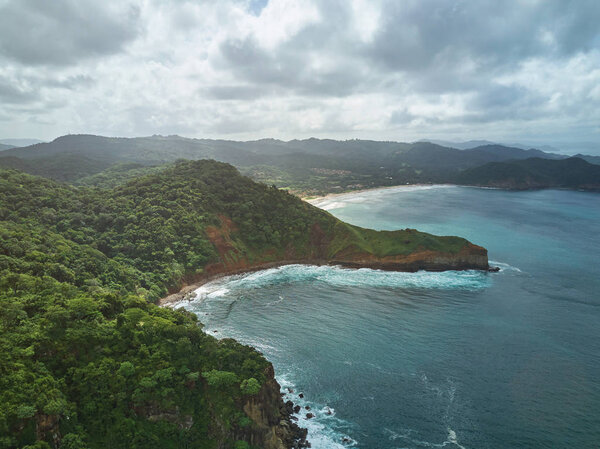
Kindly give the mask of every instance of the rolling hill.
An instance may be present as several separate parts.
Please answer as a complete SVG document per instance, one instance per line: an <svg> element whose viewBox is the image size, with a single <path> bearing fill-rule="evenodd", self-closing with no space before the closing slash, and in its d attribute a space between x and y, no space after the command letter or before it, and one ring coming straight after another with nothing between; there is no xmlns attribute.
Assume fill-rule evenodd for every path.
<svg viewBox="0 0 600 449"><path fill-rule="evenodd" d="M479 167L466 170L456 177L455 182L466 185L485 186L512 189L534 189L551 187L560 188L580 189L598 191L600 190L600 166L591 164L580 158L574 157L568 159L552 160L537 158L504 162L492 162Z"/></svg>

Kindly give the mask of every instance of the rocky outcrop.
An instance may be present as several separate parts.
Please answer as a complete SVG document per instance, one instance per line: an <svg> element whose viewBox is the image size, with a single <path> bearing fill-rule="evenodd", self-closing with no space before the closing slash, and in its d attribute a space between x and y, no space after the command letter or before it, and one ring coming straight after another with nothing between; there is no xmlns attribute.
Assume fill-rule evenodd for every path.
<svg viewBox="0 0 600 449"><path fill-rule="evenodd" d="M188 430L193 426L194 422L193 416L189 414L182 414L178 406L168 409L164 409L155 403L150 403L143 406L133 407L138 416L142 416L152 422L162 421L166 421L176 425L179 429Z"/></svg>
<svg viewBox="0 0 600 449"><path fill-rule="evenodd" d="M59 425L60 415L51 415L43 413L37 413L35 416L35 422L36 436L37 440L45 441L51 439L54 443L55 447L59 445L61 437Z"/></svg>
<svg viewBox="0 0 600 449"><path fill-rule="evenodd" d="M243 405L243 410L254 423L250 426L239 430L236 439L244 440L252 445L267 449L284 449L306 447L307 430L301 428L291 420L291 416L293 412L293 403L285 404L280 393L280 386L274 377L273 368L270 364L265 373L267 379L260 389L259 393L247 399Z"/></svg>

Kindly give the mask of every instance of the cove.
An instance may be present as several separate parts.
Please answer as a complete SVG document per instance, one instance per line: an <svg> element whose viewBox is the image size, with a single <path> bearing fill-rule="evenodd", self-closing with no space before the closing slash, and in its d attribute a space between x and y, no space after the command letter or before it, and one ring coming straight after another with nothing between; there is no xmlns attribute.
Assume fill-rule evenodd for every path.
<svg viewBox="0 0 600 449"><path fill-rule="evenodd" d="M379 229L413 228L437 234L459 235L488 247L491 264L501 266L501 272L392 273L366 269L354 270L324 266L293 265L216 280L199 288L196 299L182 305L199 316L207 332L218 337L231 337L258 348L274 365L278 379L291 401L310 408L315 417L307 421L305 408L299 416L300 424L309 428L309 438L314 448L358 447L371 449L443 447L450 448L516 448L595 447L600 437L600 275L597 265L600 246L597 225L600 221L600 197L595 194L553 190L522 192L442 186L422 188L399 188L336 196L318 204L341 219L357 225Z"/></svg>

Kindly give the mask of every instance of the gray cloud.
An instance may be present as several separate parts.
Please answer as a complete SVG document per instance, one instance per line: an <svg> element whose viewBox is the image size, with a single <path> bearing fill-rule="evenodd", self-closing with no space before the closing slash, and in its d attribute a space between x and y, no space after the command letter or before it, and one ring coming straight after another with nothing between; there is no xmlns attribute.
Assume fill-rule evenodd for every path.
<svg viewBox="0 0 600 449"><path fill-rule="evenodd" d="M52 91L58 89L73 90L91 85L95 82L90 76L82 75L76 75L65 77L57 77L38 75L26 75L19 77L7 77L0 74L0 100L5 104L18 104L26 107L34 105L34 107L39 108L41 103L45 103L46 107L50 109L56 106L51 102L47 101L46 97L41 93L43 89Z"/></svg>
<svg viewBox="0 0 600 449"><path fill-rule="evenodd" d="M269 90L260 86L250 85L214 85L216 86L211 86L201 89L200 94L211 99L220 100L255 100L268 94Z"/></svg>
<svg viewBox="0 0 600 449"><path fill-rule="evenodd" d="M0 76L0 101L5 104L16 104L29 103L36 100L38 98L38 94L33 90L26 88L20 88L7 79Z"/></svg>
<svg viewBox="0 0 600 449"><path fill-rule="evenodd" d="M364 56L388 70L417 71L436 68L437 64L451 60L458 64L468 61L480 62L482 67L512 65L520 60L535 56L551 56L558 57L592 49L600 32L597 25L600 20L600 3L593 1L568 2L560 0L516 3L509 0L502 0L491 2L450 2L443 0L388 2L385 15L373 42L362 49Z"/></svg>
<svg viewBox="0 0 600 449"><path fill-rule="evenodd" d="M140 31L139 22L139 10L132 6L106 7L103 2L87 2L75 0L55 0L49 1L20 0L10 1L0 8L0 53L13 60L28 65L64 65L75 64L84 59L110 54L120 51L126 43L135 38Z"/></svg>
<svg viewBox="0 0 600 449"><path fill-rule="evenodd" d="M41 86L48 88L60 88L64 89L71 90L84 87L88 87L92 85L95 81L91 76L79 74L62 78L51 78L47 79L39 78L38 81Z"/></svg>
<svg viewBox="0 0 600 449"><path fill-rule="evenodd" d="M50 138L68 131L126 135L179 133L201 137L259 138L266 137L292 138L310 136L412 140L427 136L518 140L521 134L600 139L600 26L600 4L595 0L562 1L456 0L308 0L304 3L285 0L244 0L200 1L132 0L130 5L119 1L65 0L0 0L0 101L10 107L12 122L4 116L0 134L7 134L33 116L41 127L20 127L28 136Z"/></svg>

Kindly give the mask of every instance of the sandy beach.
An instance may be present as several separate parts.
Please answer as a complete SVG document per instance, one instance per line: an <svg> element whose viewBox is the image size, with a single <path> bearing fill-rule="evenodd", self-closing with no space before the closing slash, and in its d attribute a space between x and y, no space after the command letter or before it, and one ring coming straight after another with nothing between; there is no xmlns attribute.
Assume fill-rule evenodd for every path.
<svg viewBox="0 0 600 449"><path fill-rule="evenodd" d="M348 200L355 196L384 191L407 191L440 187L449 187L453 185L449 184L407 184L405 185L400 185L380 187L356 190L338 193L332 193L319 197L303 197L302 199L312 205L326 210L334 208L336 203Z"/></svg>

